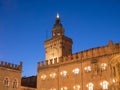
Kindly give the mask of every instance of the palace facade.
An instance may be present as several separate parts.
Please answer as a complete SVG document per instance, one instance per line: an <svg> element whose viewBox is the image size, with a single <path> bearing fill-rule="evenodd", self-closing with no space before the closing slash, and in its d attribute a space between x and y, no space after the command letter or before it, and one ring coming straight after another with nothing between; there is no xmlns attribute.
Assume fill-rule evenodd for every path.
<svg viewBox="0 0 120 90"><path fill-rule="evenodd" d="M37 75L36 77L22 78L22 82L21 80L22 68L22 63L19 64L21 65L12 65L8 63L5 63L1 62L0 65L0 90L120 90L120 43L115 44L110 40L108 44L105 46L98 47L79 52L72 54L72 46L73 42L72 39L64 35L64 29L61 23L59 15L57 15L55 23L52 30L52 37L44 42L46 61L38 62L37 71ZM35 87L29 87L33 85ZM24 85L21 85L21 81L22 83ZM26 87L25 83L26 84L28 85Z"/></svg>
<svg viewBox="0 0 120 90"><path fill-rule="evenodd" d="M46 61L40 62L38 62L38 66L37 83L37 89L40 90L120 90L120 43L115 44L114 45L112 41L109 41L108 45L95 48L94 48L73 54L72 53L72 39L64 35L64 29L60 21L60 19L58 15L56 18L56 21L52 30L52 38L46 40L44 44L46 52Z"/></svg>

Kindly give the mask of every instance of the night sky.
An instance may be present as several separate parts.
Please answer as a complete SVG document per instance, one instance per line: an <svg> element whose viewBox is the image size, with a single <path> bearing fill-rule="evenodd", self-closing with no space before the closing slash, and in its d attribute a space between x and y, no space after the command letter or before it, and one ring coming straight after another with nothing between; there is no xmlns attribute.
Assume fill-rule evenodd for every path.
<svg viewBox="0 0 120 90"><path fill-rule="evenodd" d="M45 60L45 56L44 41L50 38L51 38L51 33L53 26L55 22L56 14L58 13L60 14L61 22L65 30L65 35L73 39L73 53L78 52L92 48L100 46L103 46L108 44L109 40L111 40L115 43L119 43L120 41L120 0L0 0L0 60L2 60L16 64L19 64L20 61L23 61L23 72L22 76L27 76L36 75L37 73L37 62L44 60Z"/></svg>

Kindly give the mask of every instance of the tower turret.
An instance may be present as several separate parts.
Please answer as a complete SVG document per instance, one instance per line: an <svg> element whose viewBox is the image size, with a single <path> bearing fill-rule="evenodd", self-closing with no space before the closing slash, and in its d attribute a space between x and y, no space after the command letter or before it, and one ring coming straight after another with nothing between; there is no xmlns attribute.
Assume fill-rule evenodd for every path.
<svg viewBox="0 0 120 90"><path fill-rule="evenodd" d="M64 35L64 30L60 21L59 13L58 15L57 13L56 20L56 21L53 27L52 32L52 38L48 40L46 40L44 44L46 52L46 61L47 59L49 63L51 59L52 61L53 59L53 63L54 63L54 59L57 59L58 62L59 60L58 61L59 57L62 57L72 54L72 39L67 37L67 36Z"/></svg>
<svg viewBox="0 0 120 90"><path fill-rule="evenodd" d="M52 30L52 37L56 37L59 36L64 35L64 27L63 29L62 25L60 21L60 17L59 14L57 14L56 19L56 21Z"/></svg>

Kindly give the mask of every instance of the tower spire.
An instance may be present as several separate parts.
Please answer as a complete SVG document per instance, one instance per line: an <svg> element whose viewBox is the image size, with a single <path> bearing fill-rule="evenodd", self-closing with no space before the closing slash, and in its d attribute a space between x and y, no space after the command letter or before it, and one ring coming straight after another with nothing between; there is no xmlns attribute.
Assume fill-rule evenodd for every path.
<svg viewBox="0 0 120 90"><path fill-rule="evenodd" d="M59 13L57 13L56 20L56 24L59 24L60 22L60 18Z"/></svg>
<svg viewBox="0 0 120 90"><path fill-rule="evenodd" d="M52 35L53 37L60 36L64 35L64 27L63 29L62 25L60 21L60 17L58 13L57 13L56 17L56 21L53 28L52 33Z"/></svg>

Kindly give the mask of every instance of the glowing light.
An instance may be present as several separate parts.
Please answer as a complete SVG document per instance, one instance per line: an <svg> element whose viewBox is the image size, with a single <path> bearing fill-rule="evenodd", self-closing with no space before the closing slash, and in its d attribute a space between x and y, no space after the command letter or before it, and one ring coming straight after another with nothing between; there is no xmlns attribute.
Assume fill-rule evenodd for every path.
<svg viewBox="0 0 120 90"><path fill-rule="evenodd" d="M77 85L73 86L73 89L76 90L80 90L80 85Z"/></svg>
<svg viewBox="0 0 120 90"><path fill-rule="evenodd" d="M67 71L62 71L60 74L64 77L68 76L67 75Z"/></svg>
<svg viewBox="0 0 120 90"><path fill-rule="evenodd" d="M50 75L51 78L55 78L56 77L56 73L53 73L53 71Z"/></svg>
<svg viewBox="0 0 120 90"><path fill-rule="evenodd" d="M43 80L47 79L46 78L46 75L42 75L41 78Z"/></svg>
<svg viewBox="0 0 120 90"><path fill-rule="evenodd" d="M112 83L115 83L115 79L111 80L114 82Z"/></svg>
<svg viewBox="0 0 120 90"><path fill-rule="evenodd" d="M103 89L108 89L108 84L110 84L106 81L104 81L99 84L101 85Z"/></svg>
<svg viewBox="0 0 120 90"><path fill-rule="evenodd" d="M79 74L79 68L75 68L73 71L73 72L75 75Z"/></svg>
<svg viewBox="0 0 120 90"><path fill-rule="evenodd" d="M86 70L88 72L92 71L91 70L91 66L88 66L83 69Z"/></svg>
<svg viewBox="0 0 120 90"><path fill-rule="evenodd" d="M58 12L56 18L59 18L59 15Z"/></svg>

